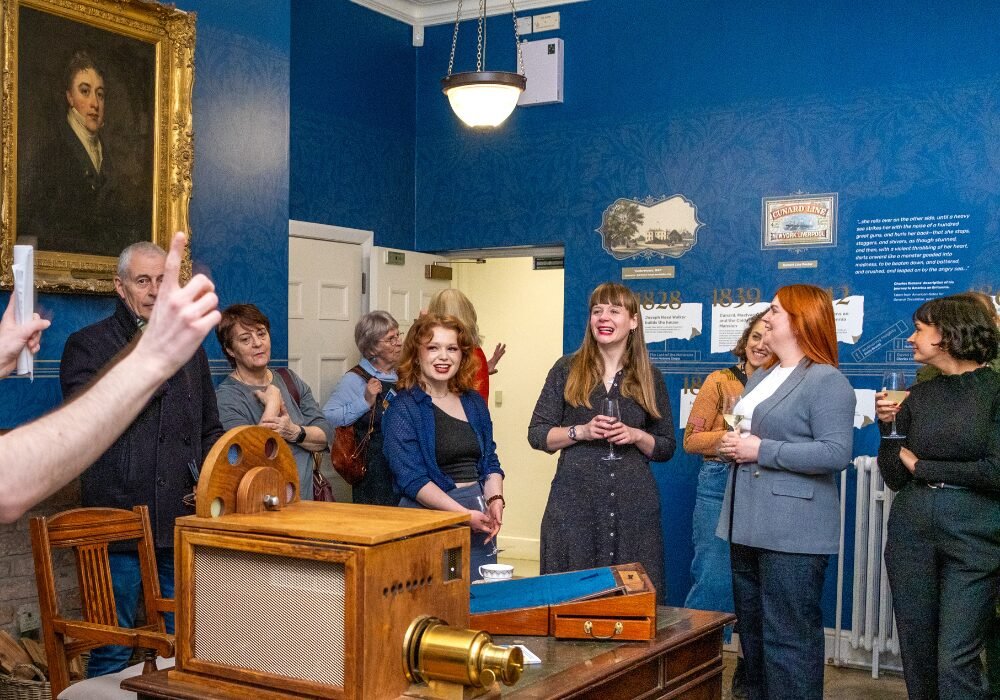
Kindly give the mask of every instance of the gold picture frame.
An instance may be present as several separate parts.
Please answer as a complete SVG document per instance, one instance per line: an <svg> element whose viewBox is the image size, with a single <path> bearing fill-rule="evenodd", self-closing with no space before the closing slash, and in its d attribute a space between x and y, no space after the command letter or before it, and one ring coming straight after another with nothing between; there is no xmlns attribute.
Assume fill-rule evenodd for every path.
<svg viewBox="0 0 1000 700"><path fill-rule="evenodd" d="M147 240L168 248L173 231L189 231L189 203L192 189L193 139L191 99L194 73L195 14L147 0L0 0L0 39L3 69L0 114L0 159L2 163L2 191L0 199L0 287L12 287L11 266L15 242L35 244L36 288L49 291L79 293L111 293L118 252L130 243ZM190 257L186 254L182 274L190 277Z"/></svg>

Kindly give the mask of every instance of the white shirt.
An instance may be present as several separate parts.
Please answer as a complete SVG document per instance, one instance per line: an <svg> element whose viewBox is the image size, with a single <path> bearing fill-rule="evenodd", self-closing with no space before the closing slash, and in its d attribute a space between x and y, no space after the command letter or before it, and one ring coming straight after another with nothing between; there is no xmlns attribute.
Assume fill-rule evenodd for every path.
<svg viewBox="0 0 1000 700"><path fill-rule="evenodd" d="M772 396L790 375L798 365L783 368L779 365L774 367L764 379L749 393L741 398L734 409L734 413L743 417L737 426L742 437L749 436L753 414L757 406Z"/></svg>
<svg viewBox="0 0 1000 700"><path fill-rule="evenodd" d="M96 134L92 134L86 127L82 117L76 109L71 107L67 113L67 119L71 128L82 144L89 156L95 168L96 172L100 173L103 159L102 146L99 138Z"/></svg>

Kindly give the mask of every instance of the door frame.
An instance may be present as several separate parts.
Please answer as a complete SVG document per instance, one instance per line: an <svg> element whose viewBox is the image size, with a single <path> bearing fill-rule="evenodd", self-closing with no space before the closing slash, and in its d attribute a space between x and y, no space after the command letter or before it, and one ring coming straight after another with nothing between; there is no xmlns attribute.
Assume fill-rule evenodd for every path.
<svg viewBox="0 0 1000 700"><path fill-rule="evenodd" d="M293 237L334 242L357 244L361 245L362 259L361 264L364 281L362 288L360 313L363 314L370 310L370 301L369 290L371 277L370 272L370 261L374 235L374 231L296 220L289 220L289 238Z"/></svg>

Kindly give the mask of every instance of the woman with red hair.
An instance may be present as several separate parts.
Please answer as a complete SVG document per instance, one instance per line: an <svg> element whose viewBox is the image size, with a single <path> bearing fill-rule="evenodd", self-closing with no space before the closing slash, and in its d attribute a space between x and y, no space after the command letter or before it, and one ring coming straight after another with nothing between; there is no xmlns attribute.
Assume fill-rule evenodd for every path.
<svg viewBox="0 0 1000 700"><path fill-rule="evenodd" d="M837 474L848 466L852 457L855 393L839 369L835 323L831 295L813 285L793 285L780 288L763 318L767 329L765 341L774 355L764 370L753 373L733 413L743 417L735 432L725 435L719 453L733 462L717 534L730 542L735 610L738 616L750 698L821 699L823 694L824 634L820 602L828 559L839 550L839 504Z"/></svg>
<svg viewBox="0 0 1000 700"><path fill-rule="evenodd" d="M469 513L471 532L471 580L480 580L479 566L496 562L495 538L501 527L504 507L503 478L493 438L493 426L486 403L477 391L477 366L471 334L456 317L427 314L415 321L406 336L397 372L397 394L385 412L382 424L384 438L383 449L398 492L402 494L400 506Z"/></svg>

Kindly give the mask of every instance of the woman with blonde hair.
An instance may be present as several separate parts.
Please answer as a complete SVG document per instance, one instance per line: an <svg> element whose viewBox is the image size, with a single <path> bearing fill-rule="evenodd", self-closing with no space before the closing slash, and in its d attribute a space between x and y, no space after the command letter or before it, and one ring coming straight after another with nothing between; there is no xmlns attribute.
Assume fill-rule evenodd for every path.
<svg viewBox="0 0 1000 700"><path fill-rule="evenodd" d="M641 563L657 588L659 600L664 601L663 553L658 490L649 461L666 461L674 454L675 442L671 411L662 375L652 366L646 348L636 294L622 285L610 282L599 285L590 296L588 325L579 350L558 360L549 373L529 424L528 439L533 448L550 452L561 451L542 523L540 570L544 574L634 562ZM620 418L605 414L605 400L617 400Z"/></svg>
<svg viewBox="0 0 1000 700"><path fill-rule="evenodd" d="M831 295L816 286L801 284L780 288L763 318L767 331L765 341L774 357L750 378L734 413L742 418L735 431L724 435L719 453L733 464L716 535L729 540L735 604L745 662L747 688L751 698L787 697L805 700L822 698L825 655L821 599L828 559L839 550L840 518L837 474L848 466L852 457L855 393L839 369L836 330Z"/></svg>
<svg viewBox="0 0 1000 700"><path fill-rule="evenodd" d="M471 579L478 580L480 565L496 562L495 538L501 527L504 507L503 478L493 439L493 425L485 402L475 389L475 361L472 355L472 340L465 326L456 317L427 314L418 318L407 334L397 372L397 395L383 416L384 451L398 491L402 496L399 506L461 512L470 514L471 538Z"/></svg>
<svg viewBox="0 0 1000 700"><path fill-rule="evenodd" d="M476 372L476 385L478 391L485 401L489 402L489 377L497 372L497 365L505 353L506 345L498 343L490 359L487 359L481 347L481 337L479 332L477 315L474 307L466 295L458 289L450 288L437 292L432 298L427 308L428 313L455 317L465 325L473 344L473 353L479 363Z"/></svg>

